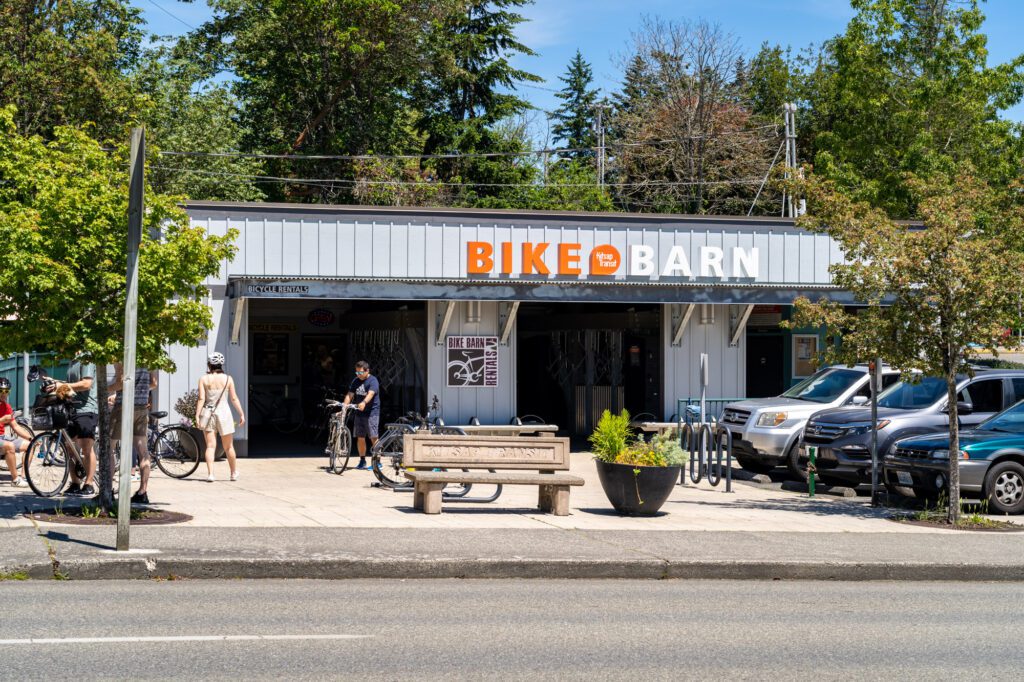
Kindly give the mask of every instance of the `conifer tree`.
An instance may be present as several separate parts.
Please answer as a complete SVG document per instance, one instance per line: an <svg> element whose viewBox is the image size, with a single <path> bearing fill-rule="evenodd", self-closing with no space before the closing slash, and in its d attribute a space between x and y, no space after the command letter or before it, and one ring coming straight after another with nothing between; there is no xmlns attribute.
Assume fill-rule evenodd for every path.
<svg viewBox="0 0 1024 682"><path fill-rule="evenodd" d="M552 130L554 141L563 143L566 148L581 150L567 153L567 157L575 159L591 157L595 155L596 138L594 128L595 108L598 92L592 88L593 79L592 66L583 59L581 52L578 50L569 65L565 76L559 78L566 86L555 95L564 103L550 116L556 123Z"/></svg>

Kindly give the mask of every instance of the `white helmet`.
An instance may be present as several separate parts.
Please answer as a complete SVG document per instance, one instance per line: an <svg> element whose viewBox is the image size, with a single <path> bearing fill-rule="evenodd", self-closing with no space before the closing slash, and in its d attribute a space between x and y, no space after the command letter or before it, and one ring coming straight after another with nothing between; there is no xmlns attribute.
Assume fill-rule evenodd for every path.
<svg viewBox="0 0 1024 682"><path fill-rule="evenodd" d="M218 352L213 352L208 357L208 364L212 366L223 366L225 362L225 357L222 353Z"/></svg>

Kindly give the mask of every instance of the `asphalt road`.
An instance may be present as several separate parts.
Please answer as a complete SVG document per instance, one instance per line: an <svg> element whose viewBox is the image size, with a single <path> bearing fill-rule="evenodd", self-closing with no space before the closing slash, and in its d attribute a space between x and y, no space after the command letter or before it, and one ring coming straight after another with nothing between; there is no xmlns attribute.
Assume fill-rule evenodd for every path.
<svg viewBox="0 0 1024 682"><path fill-rule="evenodd" d="M1024 667L1024 584L636 581L437 581L344 581L2 582L0 588L0 679L323 679L327 678L422 679L737 679L880 678L887 679L1016 678Z"/></svg>

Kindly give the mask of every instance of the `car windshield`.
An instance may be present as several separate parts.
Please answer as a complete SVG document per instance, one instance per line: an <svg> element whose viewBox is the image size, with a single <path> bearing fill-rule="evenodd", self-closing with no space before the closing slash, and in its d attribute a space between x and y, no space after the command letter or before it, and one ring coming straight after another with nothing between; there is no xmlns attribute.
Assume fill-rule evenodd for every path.
<svg viewBox="0 0 1024 682"><path fill-rule="evenodd" d="M860 380L866 376L864 372L854 370L837 368L827 368L805 379L782 394L782 397L804 400L819 403L832 403L845 393Z"/></svg>
<svg viewBox="0 0 1024 682"><path fill-rule="evenodd" d="M1016 433L1024 433L1024 401L1022 401L982 423L978 427L978 429Z"/></svg>
<svg viewBox="0 0 1024 682"><path fill-rule="evenodd" d="M929 377L925 377L916 382L902 381L894 384L879 395L878 402L879 407L908 410L921 409L931 406L946 395L947 386L943 379Z"/></svg>

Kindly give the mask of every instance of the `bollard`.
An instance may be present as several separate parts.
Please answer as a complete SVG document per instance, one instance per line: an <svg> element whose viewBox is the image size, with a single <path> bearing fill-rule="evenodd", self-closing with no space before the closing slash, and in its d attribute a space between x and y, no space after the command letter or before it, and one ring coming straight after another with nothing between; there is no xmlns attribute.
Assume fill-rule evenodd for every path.
<svg viewBox="0 0 1024 682"><path fill-rule="evenodd" d="M813 498L815 495L815 485L816 467L815 463L817 446L807 446L808 456L808 485L809 497Z"/></svg>

